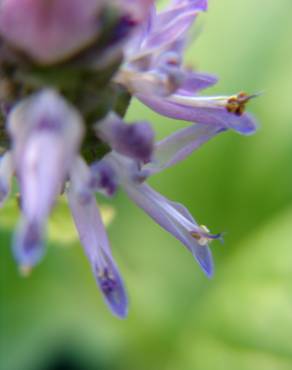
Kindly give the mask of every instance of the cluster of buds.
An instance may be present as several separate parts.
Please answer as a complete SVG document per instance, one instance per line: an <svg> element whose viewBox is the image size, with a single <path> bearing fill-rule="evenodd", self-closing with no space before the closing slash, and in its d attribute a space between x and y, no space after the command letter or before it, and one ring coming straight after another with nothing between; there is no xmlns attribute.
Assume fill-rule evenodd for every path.
<svg viewBox="0 0 292 370"><path fill-rule="evenodd" d="M96 191L111 198L121 186L129 197L163 228L181 242L192 254L206 275L212 277L213 263L209 244L212 240L221 238L221 234L213 234L204 226L199 225L185 207L165 198L145 182L149 177L183 160L204 143L221 132L232 129L243 135L252 134L256 128L255 120L245 111L245 104L253 97L243 93L231 96L200 96L200 91L215 84L217 80L214 76L187 68L183 65L183 54L186 47L188 32L199 14L207 10L207 0L172 0L165 10L158 12L152 0L1 0L0 5L0 142L2 157L0 163L0 206L11 193L12 177L16 177L19 187L22 214L13 238L13 252L18 264L23 268L30 268L39 263L43 256L47 220L59 195L65 193L82 243L98 284L107 304L114 314L121 318L127 316L128 300L123 281L113 257L108 239L95 198ZM125 123L124 116L132 96L160 114L178 120L189 121L188 125L160 141L155 142L154 130L148 121Z"/></svg>

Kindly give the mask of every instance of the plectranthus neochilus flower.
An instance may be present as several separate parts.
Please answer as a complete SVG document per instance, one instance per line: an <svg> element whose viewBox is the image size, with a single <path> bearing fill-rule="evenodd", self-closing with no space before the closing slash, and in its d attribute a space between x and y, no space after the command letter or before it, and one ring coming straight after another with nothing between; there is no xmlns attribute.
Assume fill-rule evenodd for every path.
<svg viewBox="0 0 292 370"><path fill-rule="evenodd" d="M164 197L146 183L148 178L180 162L213 137L229 129L246 135L255 132L256 124L252 116L245 112L246 103L255 96L243 93L227 96L200 96L200 91L217 83L217 77L185 67L183 57L189 31L200 13L207 11L207 0L172 0L164 11L158 12L152 0L85 0L2 0L0 7L0 96L1 122L0 143L2 156L0 162L0 206L4 203L11 192L13 175L19 185L21 216L13 238L13 253L20 267L30 268L40 262L45 252L46 223L60 194L66 193L74 221L97 283L109 308L118 317L126 317L128 310L128 300L124 283L112 254L110 245L95 197L97 192L111 198L120 186L131 199L164 229L181 242L191 253L207 276L212 277L214 268L209 244L216 239L222 239L221 234L214 234L196 221L185 207ZM132 95L160 114L190 123L156 143L153 125L143 119L127 124L124 117Z"/></svg>

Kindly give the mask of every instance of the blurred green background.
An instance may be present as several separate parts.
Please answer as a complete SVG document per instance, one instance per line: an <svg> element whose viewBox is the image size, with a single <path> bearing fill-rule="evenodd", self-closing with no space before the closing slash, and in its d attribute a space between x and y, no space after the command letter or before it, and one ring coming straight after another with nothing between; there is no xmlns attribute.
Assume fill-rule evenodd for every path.
<svg viewBox="0 0 292 370"><path fill-rule="evenodd" d="M189 253L174 239L155 224L121 193L111 202L100 198L100 203L115 206L116 217L109 227L109 233L115 255L125 278L130 297L130 312L127 320L121 321L111 316L102 300L90 268L74 232L68 211L62 202L52 216L49 245L47 256L28 278L20 277L10 251L11 226L16 222L17 211L11 200L0 213L1 243L0 370L46 370L65 369L136 370L292 370L292 69L292 0L211 0L209 14L202 16L200 36L188 51L187 61L202 70L220 75L220 83L210 93L233 93L243 90L249 92L264 91L264 95L252 102L249 107L259 120L260 128L255 136L244 137L232 132L225 133L207 144L186 161L151 179L152 185L171 199L184 203L199 221L209 226L212 231L226 231L225 244L213 243L216 265L216 275L210 282L203 275ZM157 115L135 101L128 114L129 120L144 117L153 122L160 137L182 126L183 122L173 122Z"/></svg>

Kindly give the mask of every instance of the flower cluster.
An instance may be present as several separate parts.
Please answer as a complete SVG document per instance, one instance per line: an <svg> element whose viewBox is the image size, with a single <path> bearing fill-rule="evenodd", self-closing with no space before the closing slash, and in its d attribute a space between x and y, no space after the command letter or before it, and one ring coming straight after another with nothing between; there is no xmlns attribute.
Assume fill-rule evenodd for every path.
<svg viewBox="0 0 292 370"><path fill-rule="evenodd" d="M212 234L205 226L199 225L185 207L165 198L146 183L147 178L183 160L204 143L221 132L232 129L243 135L252 134L256 128L255 120L245 111L245 105L254 96L241 93L230 96L200 96L200 91L215 84L217 80L214 76L187 68L183 63L183 54L186 47L188 31L200 13L207 10L207 0L172 0L164 11L158 12L151 0L61 0L2 0L0 7L0 63L1 149L3 153L0 163L0 205L10 195L13 175L18 180L22 215L15 232L13 242L14 256L20 266L31 267L38 263L43 256L47 220L59 195L66 193L74 221L97 282L108 306L116 316L126 317L128 301L124 285L111 251L108 239L95 198L96 191L110 197L114 195L118 187L122 187L130 198L163 228L180 241L192 254L207 276L213 276L213 264L209 244L212 240L221 238L221 234ZM145 121L126 124L123 118L132 95L161 115L191 123L157 143L152 126Z"/></svg>

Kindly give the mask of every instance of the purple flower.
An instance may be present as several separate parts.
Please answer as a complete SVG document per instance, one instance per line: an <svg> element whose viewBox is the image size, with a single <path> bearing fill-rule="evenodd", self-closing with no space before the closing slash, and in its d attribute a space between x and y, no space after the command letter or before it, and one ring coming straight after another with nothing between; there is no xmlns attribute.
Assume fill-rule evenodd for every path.
<svg viewBox="0 0 292 370"><path fill-rule="evenodd" d="M142 102L158 113L174 119L219 126L223 128L231 128L242 134L248 135L256 131L256 123L252 116L244 112L246 103L255 96L242 93L230 96L197 96L199 91L215 84L218 80L213 76L196 72L184 66L182 62L182 57L186 42L187 32L199 13L207 9L207 1L174 1L167 11L159 13L154 9L141 29L139 37L129 43L126 61L116 77L116 81L123 85Z"/></svg>
<svg viewBox="0 0 292 370"><path fill-rule="evenodd" d="M242 134L247 135L254 133L257 127L255 119L249 114L244 112L245 104L254 96L251 96L241 93L237 95L225 97L216 96L212 97L201 97L191 96L183 91L182 93L178 92L164 99L157 99L150 96L139 94L137 96L142 102L154 110L163 115L176 119L187 121L200 123L208 125L220 126L227 129L230 128Z"/></svg>
<svg viewBox="0 0 292 370"><path fill-rule="evenodd" d="M212 256L208 246L209 242L215 239L221 238L220 234L214 235L210 234L209 230L204 226L199 226L185 207L180 204L168 200L154 190L149 185L137 181L137 172L139 169L135 167L133 161L125 158L116 153L110 153L107 158L113 165L118 175L121 184L130 198L140 207L163 228L170 233L187 247L188 250L192 253L207 276L211 277L213 273L213 267Z"/></svg>
<svg viewBox="0 0 292 370"><path fill-rule="evenodd" d="M71 182L72 185L68 192L68 198L75 224L79 234L81 243L83 244L86 254L91 264L94 275L106 302L114 314L123 319L127 314L128 301L123 282L117 267L114 261L110 250L109 243L100 215L95 198L92 196L85 202L80 201L79 193L76 193L76 187L73 179ZM87 170L87 175L90 176L90 170L83 161L82 163L84 174Z"/></svg>
<svg viewBox="0 0 292 370"><path fill-rule="evenodd" d="M125 85L129 90L135 94L141 92L162 96L166 96L176 91L190 73L182 67L182 55L184 48L187 31L194 22L198 14L207 9L207 1L173 1L168 9L158 14L153 4L152 9L144 23L140 26L139 30L136 34L128 43L126 50L126 59L116 78L118 82Z"/></svg>
<svg viewBox="0 0 292 370"><path fill-rule="evenodd" d="M170 233L188 248L195 258L207 276L210 277L213 275L213 265L212 256L208 245L209 241L220 237L220 235L211 235L208 230L198 225L186 208L179 204L168 200L164 197L155 191L149 186L145 184L134 185L128 182L124 186L126 191L130 198L163 228Z"/></svg>
<svg viewBox="0 0 292 370"><path fill-rule="evenodd" d="M0 7L0 70L1 78L0 125L1 147L5 152L0 159L0 207L10 194L13 174L19 183L21 216L13 238L13 252L20 267L26 271L39 262L43 256L47 220L59 195L66 192L74 221L97 283L110 310L121 319L127 316L128 300L124 284L111 252L110 245L95 198L96 192L112 198L120 185L132 200L156 222L185 246L192 254L205 274L211 278L214 270L210 244L213 240L221 239L221 234L212 234L206 226L199 225L183 205L169 200L145 183L149 177L180 162L209 140L228 129L247 135L256 131L256 121L245 111L246 105L254 96L243 93L229 96L200 96L201 91L217 83L217 77L184 67L183 56L187 43L188 32L200 13L207 10L207 0L172 0L164 11L157 12L152 0L61 0L2 0ZM127 124L123 119L132 95L161 115L192 123L155 143L155 132L150 123L141 118L138 122Z"/></svg>
<svg viewBox="0 0 292 370"><path fill-rule="evenodd" d="M16 236L14 250L19 264L32 265L39 261L40 247L44 225L55 202L62 189L79 147L83 132L82 119L76 110L72 107L59 95L51 90L45 90L34 95L15 106L8 118L8 128L13 144L12 150L14 165L19 182L21 194L21 202L23 217L19 231L20 235ZM27 240L34 240L28 254ZM35 250L38 258L33 255Z"/></svg>

